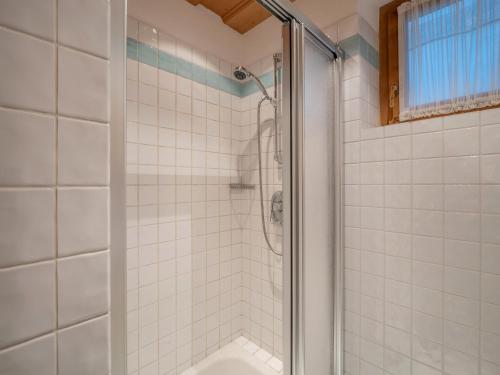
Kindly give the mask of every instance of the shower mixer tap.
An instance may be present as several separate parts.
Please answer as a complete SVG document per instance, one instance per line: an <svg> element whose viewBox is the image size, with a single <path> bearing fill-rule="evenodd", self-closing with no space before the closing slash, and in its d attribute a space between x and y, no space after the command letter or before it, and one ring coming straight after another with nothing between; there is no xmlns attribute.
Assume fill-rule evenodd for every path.
<svg viewBox="0 0 500 375"><path fill-rule="evenodd" d="M261 222L265 240L270 250L275 254L279 256L283 254L275 250L271 243L267 230L264 215L264 206L262 168L261 124L261 108L264 101L269 101L273 107L274 111L274 136L275 152L274 159L278 164L282 164L281 152L279 149L277 119L277 80L276 76L277 72L277 60L275 56L274 73L275 76L274 83L275 88L274 97L270 96L260 79L251 72L242 66L238 66L233 73L236 79L243 80L249 78L253 79L263 96L258 103L257 108L257 134L259 173L259 190L261 214ZM271 208L272 213L271 222L282 223L282 206L279 202L279 195L276 195L277 191L273 196L273 204Z"/></svg>
<svg viewBox="0 0 500 375"><path fill-rule="evenodd" d="M273 193L271 200L271 212L270 219L271 223L276 224L282 225L283 221L283 204L282 191L277 191Z"/></svg>

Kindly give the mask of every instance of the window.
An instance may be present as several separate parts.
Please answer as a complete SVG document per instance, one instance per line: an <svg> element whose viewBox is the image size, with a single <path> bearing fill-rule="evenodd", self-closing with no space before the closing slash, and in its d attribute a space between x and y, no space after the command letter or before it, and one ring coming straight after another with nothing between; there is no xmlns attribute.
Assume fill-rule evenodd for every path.
<svg viewBox="0 0 500 375"><path fill-rule="evenodd" d="M500 104L500 0L415 0L407 2L397 0L381 8L380 15L380 87L381 121L386 124L417 118L442 115L456 112L472 110Z"/></svg>

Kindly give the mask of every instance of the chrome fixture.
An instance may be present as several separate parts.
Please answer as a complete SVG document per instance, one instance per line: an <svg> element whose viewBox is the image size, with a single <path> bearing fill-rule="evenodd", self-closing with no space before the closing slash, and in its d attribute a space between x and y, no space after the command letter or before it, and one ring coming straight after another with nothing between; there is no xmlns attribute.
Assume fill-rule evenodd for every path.
<svg viewBox="0 0 500 375"><path fill-rule="evenodd" d="M275 151L274 156L274 160L281 165L282 163L281 143L281 139L278 134L278 126L277 122L278 114L278 108L280 101L278 98L278 66L282 60L282 53L274 53L273 56L273 74L274 96L274 142L274 147Z"/></svg>
<svg viewBox="0 0 500 375"><path fill-rule="evenodd" d="M282 191L277 191L273 193L271 200L271 214L270 219L271 223L275 224L279 224L282 225L283 223L283 204Z"/></svg>
<svg viewBox="0 0 500 375"><path fill-rule="evenodd" d="M244 190L254 190L255 188L255 186L251 184L247 184L240 182L238 183L230 183L229 186L231 190L243 191Z"/></svg>
<svg viewBox="0 0 500 375"><path fill-rule="evenodd" d="M242 172L243 170L243 165L242 156L239 156L237 160L238 167L237 172L238 170L238 182L233 182L229 184L229 187L231 191L235 190L240 192L246 190L253 190L255 189L255 185L246 183L244 181Z"/></svg>
<svg viewBox="0 0 500 375"><path fill-rule="evenodd" d="M266 89L260 79L251 72L246 69L246 68L242 66L237 66L239 67L236 67L233 73L236 79L240 80L244 80L248 78L252 78L253 79L264 96L264 97L272 103L273 99L268 94Z"/></svg>
<svg viewBox="0 0 500 375"><path fill-rule="evenodd" d="M282 162L281 153L278 148L279 147L277 121L277 66L281 58L280 54L276 54L273 56L274 62L274 98L270 97L266 89L260 79L251 72L242 66L236 67L233 73L236 79L243 80L249 78L253 79L262 93L263 96L258 103L257 110L257 135L258 151L259 173L260 202L261 210L261 220L264 236L267 244L271 251L278 256L282 256L282 254L276 251L271 244L266 227L264 215L264 206L262 169L261 130L261 109L263 101L269 101L274 109L274 141L275 149L274 160L281 164Z"/></svg>

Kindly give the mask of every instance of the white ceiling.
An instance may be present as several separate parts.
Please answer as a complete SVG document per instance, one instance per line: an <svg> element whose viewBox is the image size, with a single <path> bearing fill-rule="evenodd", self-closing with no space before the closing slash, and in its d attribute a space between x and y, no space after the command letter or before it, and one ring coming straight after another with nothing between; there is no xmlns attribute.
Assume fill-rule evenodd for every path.
<svg viewBox="0 0 500 375"><path fill-rule="evenodd" d="M241 35L224 24L217 15L209 11L201 5L194 7L184 0L128 0L128 14L145 22L156 26L162 31L169 33L188 43L193 46L210 52L233 63L249 64L276 51L281 44L281 24L275 18L269 18L245 34ZM374 29L378 31L378 8L391 0L296 0L293 4L313 22L321 28L325 27L353 14L359 13L367 20Z"/></svg>

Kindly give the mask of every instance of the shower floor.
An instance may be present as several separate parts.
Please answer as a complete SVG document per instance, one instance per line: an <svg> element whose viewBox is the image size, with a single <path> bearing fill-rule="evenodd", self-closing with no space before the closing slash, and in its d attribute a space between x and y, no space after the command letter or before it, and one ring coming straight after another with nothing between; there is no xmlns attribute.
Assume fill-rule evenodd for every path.
<svg viewBox="0 0 500 375"><path fill-rule="evenodd" d="M282 362L247 339L241 336L182 373L182 375L278 375L282 375Z"/></svg>

